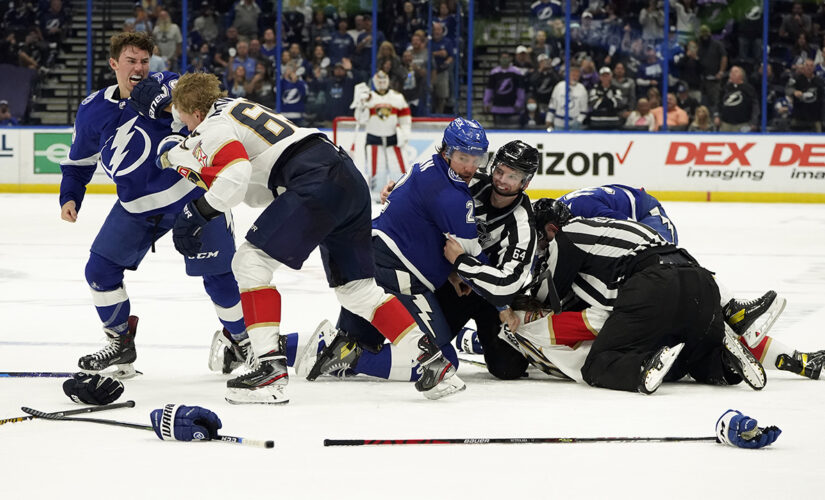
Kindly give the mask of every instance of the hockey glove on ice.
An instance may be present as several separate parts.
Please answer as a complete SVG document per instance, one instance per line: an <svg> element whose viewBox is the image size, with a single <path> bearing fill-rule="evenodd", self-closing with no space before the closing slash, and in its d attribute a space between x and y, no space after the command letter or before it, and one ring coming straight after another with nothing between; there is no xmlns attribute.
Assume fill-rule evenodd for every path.
<svg viewBox="0 0 825 500"><path fill-rule="evenodd" d="M716 424L716 432L717 440L721 443L737 447L754 449L764 447L774 442L778 438L781 433L780 429L774 426L770 426L762 428L757 427L757 421L735 410L727 410L718 420Z"/></svg>
<svg viewBox="0 0 825 500"><path fill-rule="evenodd" d="M195 441L217 439L219 430L222 426L221 419L213 412L203 407L168 404L162 409L152 410L150 417L153 428L159 438L163 440Z"/></svg>
<svg viewBox="0 0 825 500"><path fill-rule="evenodd" d="M87 373L79 372L73 375L71 379L66 380L63 384L64 393L75 402L80 404L103 405L109 404L115 401L120 397L124 390L124 385L120 381L113 378L96 374L92 375Z"/></svg>
<svg viewBox="0 0 825 500"><path fill-rule="evenodd" d="M160 117L163 112L167 117L171 115L163 110L172 102L172 96L169 88L151 77L147 77L139 82L130 93L129 103L132 108L141 115L148 118L153 119Z"/></svg>
<svg viewBox="0 0 825 500"><path fill-rule="evenodd" d="M172 166L168 159L168 151L184 141L185 137L178 134L171 134L161 140L157 148L157 154L155 162L157 167L161 169L168 168Z"/></svg>
<svg viewBox="0 0 825 500"><path fill-rule="evenodd" d="M202 247L202 243L201 239L203 227L212 219L221 214L212 208L203 198L200 198L189 202L178 216L173 227L173 240L175 248L182 254L187 257L195 257Z"/></svg>

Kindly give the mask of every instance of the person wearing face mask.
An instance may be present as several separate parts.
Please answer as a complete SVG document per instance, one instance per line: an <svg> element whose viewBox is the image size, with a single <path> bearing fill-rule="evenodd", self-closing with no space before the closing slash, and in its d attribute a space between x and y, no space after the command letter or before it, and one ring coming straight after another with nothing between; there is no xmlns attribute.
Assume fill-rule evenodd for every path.
<svg viewBox="0 0 825 500"><path fill-rule="evenodd" d="M524 112L520 116L519 123L522 128L527 128L534 129L545 128L544 122L544 118L538 110L538 103L534 97L528 97Z"/></svg>
<svg viewBox="0 0 825 500"><path fill-rule="evenodd" d="M492 113L495 126L506 127L514 125L524 106L525 100L525 88L523 72L512 64L512 56L508 53L503 53L499 58L499 65L494 68L489 75L483 99L484 112Z"/></svg>

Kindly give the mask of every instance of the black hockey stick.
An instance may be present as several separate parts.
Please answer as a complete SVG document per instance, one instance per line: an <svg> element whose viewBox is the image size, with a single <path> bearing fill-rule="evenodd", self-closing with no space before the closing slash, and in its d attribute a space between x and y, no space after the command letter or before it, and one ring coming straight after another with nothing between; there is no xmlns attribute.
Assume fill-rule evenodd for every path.
<svg viewBox="0 0 825 500"><path fill-rule="evenodd" d="M6 378L43 377L66 378L70 378L75 374L71 372L0 372L0 378L4 377Z"/></svg>
<svg viewBox="0 0 825 500"><path fill-rule="evenodd" d="M51 420L72 421L95 423L107 425L125 427L155 432L152 426L104 419L76 417L67 417L60 415L46 413L26 407L20 407L24 412L37 417ZM224 442L262 448L274 448L274 442L270 440L265 441L261 440L254 440L233 436L222 435L214 440Z"/></svg>
<svg viewBox="0 0 825 500"><path fill-rule="evenodd" d="M675 442L698 441L716 441L716 437L577 437L551 437L547 438L464 438L430 439L377 440L347 439L324 439L324 446L355 446L378 445L411 445L434 444L530 444L553 443L582 443L605 442Z"/></svg>
<svg viewBox="0 0 825 500"><path fill-rule="evenodd" d="M72 415L83 413L88 413L127 407L135 407L135 402L131 400L125 402L105 405L86 407L76 409L50 413L50 415L57 415L61 416ZM16 417L14 418L0 419L0 425L8 423L15 423L34 419L36 417L32 415L25 415L27 416Z"/></svg>

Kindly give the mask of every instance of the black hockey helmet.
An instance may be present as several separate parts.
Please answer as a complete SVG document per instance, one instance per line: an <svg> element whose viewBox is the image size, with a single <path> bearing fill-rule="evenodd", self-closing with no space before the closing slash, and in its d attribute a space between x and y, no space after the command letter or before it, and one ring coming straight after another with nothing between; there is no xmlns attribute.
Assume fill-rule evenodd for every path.
<svg viewBox="0 0 825 500"><path fill-rule="evenodd" d="M495 155L493 163L493 168L500 163L525 174L525 183L529 181L538 170L539 162L539 151L534 147L520 140L514 140L506 144L498 149Z"/></svg>
<svg viewBox="0 0 825 500"><path fill-rule="evenodd" d="M556 199L548 198L541 198L533 203L533 209L535 217L535 227L540 237L545 237L545 227L547 223L552 224L557 232L565 225L566 225L573 216L569 208L562 202Z"/></svg>

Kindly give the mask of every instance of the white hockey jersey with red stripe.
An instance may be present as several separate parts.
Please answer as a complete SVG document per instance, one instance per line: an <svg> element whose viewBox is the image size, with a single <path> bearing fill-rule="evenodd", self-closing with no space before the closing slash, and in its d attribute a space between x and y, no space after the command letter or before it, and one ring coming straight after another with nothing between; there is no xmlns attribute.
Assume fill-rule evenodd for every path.
<svg viewBox="0 0 825 500"><path fill-rule="evenodd" d="M380 137L386 137L398 134L398 144L402 146L409 140L411 125L411 114L409 106L401 93L390 89L384 95L372 90L368 99L362 102L362 106L356 108L355 117L364 128L365 133Z"/></svg>
<svg viewBox="0 0 825 500"><path fill-rule="evenodd" d="M207 202L218 211L226 211L242 202L254 207L264 206L275 200L269 185L270 174L277 160L289 146L313 134L322 134L318 129L298 127L284 117L245 99L219 99L208 112L205 120L181 143L168 152L168 160L183 175L195 180L201 179L208 189L205 197Z"/></svg>

